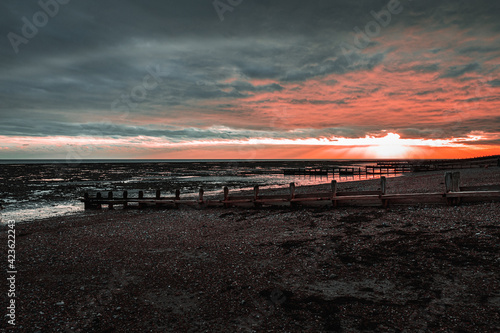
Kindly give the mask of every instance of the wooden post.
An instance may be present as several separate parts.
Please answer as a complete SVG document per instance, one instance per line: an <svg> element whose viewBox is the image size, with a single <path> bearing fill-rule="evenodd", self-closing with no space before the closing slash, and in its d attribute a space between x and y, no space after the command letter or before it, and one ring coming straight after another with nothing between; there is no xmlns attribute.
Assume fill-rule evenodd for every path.
<svg viewBox="0 0 500 333"><path fill-rule="evenodd" d="M123 191L123 196L124 202L123 207L124 209L128 209L128 207L129 209L127 200L128 198L128 191L124 190L126 191Z"/></svg>
<svg viewBox="0 0 500 333"><path fill-rule="evenodd" d="M452 191L455 192L460 192L460 172L456 171L457 172L453 172L452 177ZM453 203L454 205L458 205L460 203L461 199L462 198L454 198Z"/></svg>
<svg viewBox="0 0 500 333"><path fill-rule="evenodd" d="M161 190L156 190L156 200L160 200L161 198ZM160 206L161 206L161 204L157 202L155 204L157 208Z"/></svg>
<svg viewBox="0 0 500 333"><path fill-rule="evenodd" d="M455 192L459 192L460 190L460 172L453 172L452 177L452 191Z"/></svg>
<svg viewBox="0 0 500 333"><path fill-rule="evenodd" d="M98 192L96 196L96 198L98 202L96 206L96 209L102 209L102 203L101 205L102 196L100 192Z"/></svg>
<svg viewBox="0 0 500 333"><path fill-rule="evenodd" d="M175 194L175 201L180 200L180 190L178 189L176 189ZM175 202L175 207L178 208L178 204L179 203Z"/></svg>
<svg viewBox="0 0 500 333"><path fill-rule="evenodd" d="M296 203L291 201L291 200L295 198L295 183L293 182L291 183L290 184L290 204L292 207L296 206Z"/></svg>
<svg viewBox="0 0 500 333"><path fill-rule="evenodd" d="M138 198L139 200L144 199L144 193L143 191L139 191L138 196ZM139 208L144 208L146 205L143 203L139 202Z"/></svg>
<svg viewBox="0 0 500 333"><path fill-rule="evenodd" d="M380 178L381 182L381 188L380 193L381 191L381 195L385 195L386 193L386 178L387 177L383 176ZM388 206L388 200L386 199L382 199L382 206L385 208L389 207Z"/></svg>
<svg viewBox="0 0 500 333"><path fill-rule="evenodd" d="M225 186L223 190L224 196L224 208L229 208L230 206L230 204L226 202L229 200L229 190L227 186Z"/></svg>
<svg viewBox="0 0 500 333"><path fill-rule="evenodd" d="M204 192L203 188L200 188L199 191L199 203L200 205L203 204L203 196Z"/></svg>
<svg viewBox="0 0 500 333"><path fill-rule="evenodd" d="M450 172L446 172L445 175L445 192L447 193L451 191L452 191L452 173Z"/></svg>
<svg viewBox="0 0 500 333"><path fill-rule="evenodd" d="M290 184L290 199L296 198L295 197L295 183L293 182L291 183Z"/></svg>
<svg viewBox="0 0 500 333"><path fill-rule="evenodd" d="M258 208L262 206L262 204L256 202L257 199L258 201L259 195L259 185L255 185L257 186L254 186L254 206Z"/></svg>
<svg viewBox="0 0 500 333"><path fill-rule="evenodd" d="M446 172L445 175L445 192L448 193L452 191L453 187L453 173L451 172ZM449 205L453 204L453 198L447 198L447 204Z"/></svg>
<svg viewBox="0 0 500 333"><path fill-rule="evenodd" d="M85 192L84 195L84 210L87 210L91 208L90 203L89 195L88 192Z"/></svg>
<svg viewBox="0 0 500 333"><path fill-rule="evenodd" d="M337 182L336 180L332 180L331 183L332 201L333 206L336 207L337 207L337 200L335 200L335 198L337 195Z"/></svg>
<svg viewBox="0 0 500 333"><path fill-rule="evenodd" d="M113 193L114 192L110 191L108 193L108 200L112 200L113 198ZM113 203L109 202L111 203L108 203L108 208L111 210L115 209L114 208L114 207Z"/></svg>

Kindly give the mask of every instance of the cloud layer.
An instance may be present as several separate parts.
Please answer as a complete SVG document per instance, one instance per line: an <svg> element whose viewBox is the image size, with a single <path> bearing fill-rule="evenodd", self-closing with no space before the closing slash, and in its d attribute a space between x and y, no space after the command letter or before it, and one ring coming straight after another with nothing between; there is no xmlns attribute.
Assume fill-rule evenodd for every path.
<svg viewBox="0 0 500 333"><path fill-rule="evenodd" d="M144 146L142 153L127 149L125 142L146 137L174 144L182 142L212 142L214 148L228 140L237 146L252 139L293 140L383 137L388 133L398 133L402 139L449 140L476 138L474 142L464 141L462 155L478 155L496 150L500 139L500 62L500 3L492 0L470 3L447 0L355 1L244 0L230 10L219 13L210 1L105 1L81 1L43 0L38 3L7 0L0 5L0 137L12 142L22 142L22 138L48 138L46 147L31 150L22 145L0 143L0 158L39 157L62 157L66 152L65 143L51 145L53 138L92 138L109 141L100 148L123 157L191 157L193 152L163 145L161 149ZM325 153L324 158L341 156Z"/></svg>

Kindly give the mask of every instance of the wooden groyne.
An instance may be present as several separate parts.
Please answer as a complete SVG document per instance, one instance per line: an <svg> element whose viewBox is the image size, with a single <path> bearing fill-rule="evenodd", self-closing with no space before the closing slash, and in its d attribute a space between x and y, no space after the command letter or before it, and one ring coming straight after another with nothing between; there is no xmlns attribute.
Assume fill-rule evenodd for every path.
<svg viewBox="0 0 500 333"><path fill-rule="evenodd" d="M329 175L336 176L334 175L345 176L350 175L387 174L394 174L408 172L412 172L411 167L389 166L365 166L363 167L351 167L309 168L288 169L284 169L283 172L284 175L310 175L308 176L317 175Z"/></svg>
<svg viewBox="0 0 500 333"><path fill-rule="evenodd" d="M495 166L500 166L500 159L497 155L490 157L486 157L473 159L441 160L423 160L401 161L380 161L375 164L357 167L341 167L337 166L331 167L311 167L292 169L283 169L283 175L330 175L334 176L337 175L341 176L346 175L381 175L396 174L414 172L448 170L479 168L485 168Z"/></svg>
<svg viewBox="0 0 500 333"><path fill-rule="evenodd" d="M178 189L173 196L162 196L161 190L157 190L155 197L145 197L143 191L139 191L138 196L134 198L128 196L128 191L124 191L120 198L115 197L112 191L103 194L99 192L94 195L86 193L81 200L86 210L93 209L101 209L103 205L107 205L109 209L113 209L117 205L121 205L125 209L134 206L138 208L155 207L177 207L181 205L188 205L202 207L216 206L220 207L247 206L261 207L267 205L280 205L293 206L314 204L318 205L330 205L334 207L344 204L366 206L364 205L385 207L395 204L441 204L456 205L462 202L475 201L485 201L500 200L500 184L496 185L470 186L460 187L460 172L446 172L444 181L445 187L443 192L425 193L412 193L390 194L386 193L386 179L383 175L380 179L380 188L375 191L365 191L347 192L337 191L337 181L333 180L330 185L330 190L325 192L305 193L300 194L294 183L290 183L287 194L267 195L261 193L259 186L255 186L252 196L239 193L230 193L229 188L224 186L221 200L204 198L204 190L200 189L197 198L181 198L181 194Z"/></svg>

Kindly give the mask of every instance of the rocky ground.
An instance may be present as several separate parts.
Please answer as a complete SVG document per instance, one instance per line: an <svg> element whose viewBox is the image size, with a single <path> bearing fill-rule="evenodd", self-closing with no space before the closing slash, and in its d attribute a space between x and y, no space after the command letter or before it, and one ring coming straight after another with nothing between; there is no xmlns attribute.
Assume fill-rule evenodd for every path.
<svg viewBox="0 0 500 333"><path fill-rule="evenodd" d="M236 208L145 210L88 212L83 214L16 225L17 307L17 328L19 332L422 332L500 332L500 203L485 202L458 206L395 206L385 209L374 207L244 209ZM433 185L442 189L440 173L388 180L388 186L404 186L409 192ZM463 183L498 183L500 172L496 171L463 173ZM365 183L342 184L343 189L378 185L376 181ZM7 304L7 294L2 291L2 304ZM1 237L7 244L7 236L4 230Z"/></svg>

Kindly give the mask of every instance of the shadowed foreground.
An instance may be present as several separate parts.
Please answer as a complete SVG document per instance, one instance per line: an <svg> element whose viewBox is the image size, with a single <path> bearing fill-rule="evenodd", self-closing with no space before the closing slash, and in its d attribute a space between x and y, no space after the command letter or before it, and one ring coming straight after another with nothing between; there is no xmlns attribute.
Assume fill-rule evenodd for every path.
<svg viewBox="0 0 500 333"><path fill-rule="evenodd" d="M415 208L400 208L388 211L368 208L331 211L250 211L232 210L145 212L105 212L92 216L18 226L19 326L42 331L122 332L201 331L347 331L360 330L393 331L422 329L429 330L447 329L483 332L498 330L500 297L499 266L500 204L481 204L467 207Z"/></svg>

